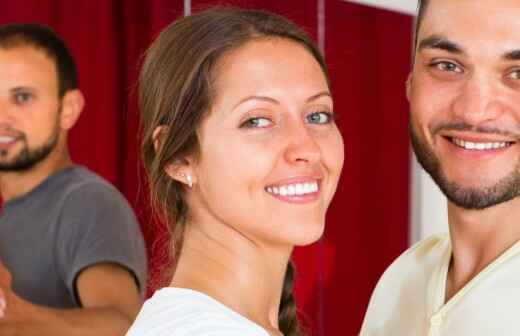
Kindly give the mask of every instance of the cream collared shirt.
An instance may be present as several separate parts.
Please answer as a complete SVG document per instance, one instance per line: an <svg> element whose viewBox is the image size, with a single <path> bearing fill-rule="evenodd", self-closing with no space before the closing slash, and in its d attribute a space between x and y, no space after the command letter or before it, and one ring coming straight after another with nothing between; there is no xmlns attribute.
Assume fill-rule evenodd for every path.
<svg viewBox="0 0 520 336"><path fill-rule="evenodd" d="M448 234L435 236L418 243L400 256L384 273L374 291L367 311L360 335L367 336L520 336L520 242L516 243L482 271L448 301L445 303L445 286L451 254L451 246Z"/></svg>

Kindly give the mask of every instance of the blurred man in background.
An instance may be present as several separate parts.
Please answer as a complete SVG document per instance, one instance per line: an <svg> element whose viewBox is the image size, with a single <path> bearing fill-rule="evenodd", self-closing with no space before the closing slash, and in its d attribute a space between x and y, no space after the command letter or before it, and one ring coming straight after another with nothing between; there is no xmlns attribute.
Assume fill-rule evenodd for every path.
<svg viewBox="0 0 520 336"><path fill-rule="evenodd" d="M84 105L83 94L78 90L75 64L64 43L49 28L32 24L0 26L0 192L4 203L0 218L0 334L43 335L123 335L139 310L145 285L146 262L144 246L137 221L130 207L121 194L108 183L85 168L72 164L67 147L67 134L79 117ZM92 137L97 136L92 129Z"/></svg>

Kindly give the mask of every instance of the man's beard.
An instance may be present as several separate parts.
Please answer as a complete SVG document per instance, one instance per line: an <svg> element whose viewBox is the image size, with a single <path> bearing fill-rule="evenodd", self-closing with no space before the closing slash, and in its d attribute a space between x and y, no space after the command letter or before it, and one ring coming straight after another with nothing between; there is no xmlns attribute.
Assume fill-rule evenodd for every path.
<svg viewBox="0 0 520 336"><path fill-rule="evenodd" d="M23 143L23 147L19 154L11 160L4 162L1 159L7 155L6 151L0 151L0 172L22 172L30 169L43 160L49 155L56 146L58 141L60 132L59 121L57 120L50 135L43 144L35 148L29 148L26 135L22 133L18 138Z"/></svg>
<svg viewBox="0 0 520 336"><path fill-rule="evenodd" d="M409 126L412 146L418 161L424 169L432 178L447 198L457 206L466 209L481 210L513 199L520 195L520 159L517 163L513 172L507 176L501 179L492 186L479 188L465 188L452 181L449 181L442 170L440 161L428 144L422 141L410 122Z"/></svg>

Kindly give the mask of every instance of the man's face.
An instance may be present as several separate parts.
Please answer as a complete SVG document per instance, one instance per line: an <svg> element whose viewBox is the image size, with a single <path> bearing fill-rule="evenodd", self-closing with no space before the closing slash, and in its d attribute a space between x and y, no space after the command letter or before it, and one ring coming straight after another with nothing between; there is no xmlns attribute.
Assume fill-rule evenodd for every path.
<svg viewBox="0 0 520 336"><path fill-rule="evenodd" d="M519 195L520 191L520 22L520 2L516 0L431 0L426 11L419 30L415 61L408 92L411 106L411 119L410 124L413 147L421 164L437 183L451 202L460 207L470 209L481 209L507 201Z"/></svg>
<svg viewBox="0 0 520 336"><path fill-rule="evenodd" d="M0 171L20 171L29 169L42 160L46 158L56 145L60 132L59 119L60 101L58 94L57 74L54 62L42 51L30 46L19 46L6 49L0 48Z"/></svg>

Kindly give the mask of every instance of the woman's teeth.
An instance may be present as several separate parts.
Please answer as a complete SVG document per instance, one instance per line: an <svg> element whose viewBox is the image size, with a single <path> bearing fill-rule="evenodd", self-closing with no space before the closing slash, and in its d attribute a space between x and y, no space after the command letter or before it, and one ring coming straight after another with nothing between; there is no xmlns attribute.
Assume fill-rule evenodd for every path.
<svg viewBox="0 0 520 336"><path fill-rule="evenodd" d="M319 188L317 180L316 182L297 183L279 186L271 186L266 188L267 192L275 195L288 196L299 196L303 195L317 192Z"/></svg>

